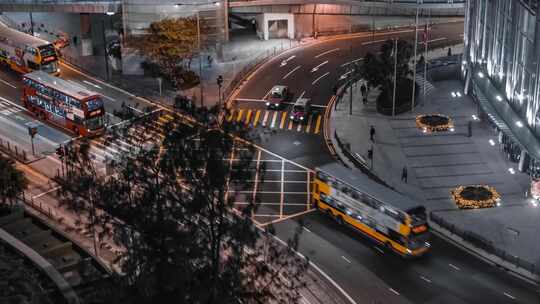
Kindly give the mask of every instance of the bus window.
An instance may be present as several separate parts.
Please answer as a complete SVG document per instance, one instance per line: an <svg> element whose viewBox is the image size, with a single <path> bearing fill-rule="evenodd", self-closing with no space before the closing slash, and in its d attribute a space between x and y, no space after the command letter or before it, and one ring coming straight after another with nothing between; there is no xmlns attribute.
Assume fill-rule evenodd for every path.
<svg viewBox="0 0 540 304"><path fill-rule="evenodd" d="M86 123L86 127L91 130L97 130L103 127L104 123L103 120L103 116L98 116L96 117L87 119Z"/></svg>
<svg viewBox="0 0 540 304"><path fill-rule="evenodd" d="M51 62L49 63L44 64L41 66L41 70L47 73L53 73L57 71L58 67L57 62Z"/></svg>

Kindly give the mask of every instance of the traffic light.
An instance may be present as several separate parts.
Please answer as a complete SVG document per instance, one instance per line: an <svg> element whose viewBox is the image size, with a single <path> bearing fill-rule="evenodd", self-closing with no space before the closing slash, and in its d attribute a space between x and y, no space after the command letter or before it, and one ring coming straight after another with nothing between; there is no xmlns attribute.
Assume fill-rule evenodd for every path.
<svg viewBox="0 0 540 304"><path fill-rule="evenodd" d="M28 127L28 134L33 138L37 133L37 127Z"/></svg>
<svg viewBox="0 0 540 304"><path fill-rule="evenodd" d="M222 75L219 75L217 78L217 85L221 87L223 82L223 78Z"/></svg>
<svg viewBox="0 0 540 304"><path fill-rule="evenodd" d="M64 150L62 146L60 146L56 149L56 153L61 159L64 155Z"/></svg>

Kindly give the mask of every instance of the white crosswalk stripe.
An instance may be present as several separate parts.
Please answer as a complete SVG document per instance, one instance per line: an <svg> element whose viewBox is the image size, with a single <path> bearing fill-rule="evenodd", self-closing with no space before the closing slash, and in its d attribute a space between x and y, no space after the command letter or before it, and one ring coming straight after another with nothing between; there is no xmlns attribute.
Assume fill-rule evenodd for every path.
<svg viewBox="0 0 540 304"><path fill-rule="evenodd" d="M426 87L426 93L424 94L429 95L435 88L435 86L430 82L420 75L416 75L416 83L418 84L420 91L421 94L423 94L424 84Z"/></svg>
<svg viewBox="0 0 540 304"><path fill-rule="evenodd" d="M0 100L0 113L5 116L8 116L12 114L15 114L21 111L22 110L18 108L7 102Z"/></svg>

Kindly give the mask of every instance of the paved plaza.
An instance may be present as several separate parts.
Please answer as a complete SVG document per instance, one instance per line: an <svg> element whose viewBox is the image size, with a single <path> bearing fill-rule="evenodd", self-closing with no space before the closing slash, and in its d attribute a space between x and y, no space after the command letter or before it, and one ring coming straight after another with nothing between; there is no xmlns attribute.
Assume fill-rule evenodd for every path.
<svg viewBox="0 0 540 304"><path fill-rule="evenodd" d="M350 150L352 154L364 159L369 167L367 152L372 146L374 152L373 171L392 188L424 202L426 208L457 229L473 233L481 239L509 255L514 256L534 264L540 262L540 247L535 241L535 233L538 229L540 213L526 196L531 177L518 171L518 164L508 160L503 152L496 133L478 111L477 106L470 96L465 95L463 82L458 77L457 66L436 69L429 77L425 98L421 89L418 100L418 105L413 111L398 115L394 119L377 113L375 106L376 91L370 93L366 106L361 103L359 86L353 88L353 97L352 115L349 114L349 97L347 92L332 114L330 128ZM454 204L450 191L459 185L490 185L498 191L502 198L500 207L475 210L461 210ZM415 119L418 114L445 114L453 120L454 131L426 133L417 128ZM369 127L373 125L376 131L374 143L369 140ZM402 167L408 168L408 183L401 180ZM353 166L344 155L338 147L338 153L348 166ZM417 83L423 88L424 77L417 77ZM471 136L469 137L469 124L471 124Z"/></svg>

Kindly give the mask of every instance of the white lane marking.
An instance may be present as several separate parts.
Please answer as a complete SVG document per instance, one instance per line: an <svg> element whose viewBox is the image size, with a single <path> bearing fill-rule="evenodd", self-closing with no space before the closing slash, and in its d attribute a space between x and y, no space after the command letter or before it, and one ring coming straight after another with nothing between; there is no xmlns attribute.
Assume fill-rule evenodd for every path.
<svg viewBox="0 0 540 304"><path fill-rule="evenodd" d="M299 99L300 99L304 96L305 92L304 90L298 98Z"/></svg>
<svg viewBox="0 0 540 304"><path fill-rule="evenodd" d="M311 304L311 302L307 300L307 298L306 297L302 295L301 300L302 298L302 301L306 304Z"/></svg>
<svg viewBox="0 0 540 304"><path fill-rule="evenodd" d="M460 270L460 268L452 264L448 264L450 267L458 271Z"/></svg>
<svg viewBox="0 0 540 304"><path fill-rule="evenodd" d="M0 100L1 100L10 104L24 111L25 111L27 110L23 107L7 99L0 96Z"/></svg>
<svg viewBox="0 0 540 304"><path fill-rule="evenodd" d="M103 97L111 101L116 102L116 99L110 97L106 95L102 95Z"/></svg>
<svg viewBox="0 0 540 304"><path fill-rule="evenodd" d="M132 110L140 113L145 113L143 111L128 105L125 106L129 108Z"/></svg>
<svg viewBox="0 0 540 304"><path fill-rule="evenodd" d="M352 262L344 256L341 257L347 262L350 263Z"/></svg>
<svg viewBox="0 0 540 304"><path fill-rule="evenodd" d="M318 65L311 70L311 73L313 73L317 71L318 71L319 68L323 66L329 62L328 60L327 60L323 62Z"/></svg>
<svg viewBox="0 0 540 304"><path fill-rule="evenodd" d="M243 98L239 98L235 99L235 101L239 101L254 102L265 102L267 101L263 99L259 99Z"/></svg>
<svg viewBox="0 0 540 304"><path fill-rule="evenodd" d="M382 254L384 254L384 251L378 247L374 246L374 250L375 249Z"/></svg>
<svg viewBox="0 0 540 304"><path fill-rule="evenodd" d="M263 98L261 99L266 100L270 94L272 90L271 88L263 97Z"/></svg>
<svg viewBox="0 0 540 304"><path fill-rule="evenodd" d="M291 56L287 59L282 61L280 66L282 67L287 65L289 63L287 62L295 58L297 56L293 55Z"/></svg>
<svg viewBox="0 0 540 304"><path fill-rule="evenodd" d="M35 199L41 197L57 190L61 188L61 186L56 186L58 187L55 187L39 194L32 196L32 199Z"/></svg>
<svg viewBox="0 0 540 304"><path fill-rule="evenodd" d="M308 232L311 233L311 231L307 228L304 226L303 225L303 229Z"/></svg>
<svg viewBox="0 0 540 304"><path fill-rule="evenodd" d="M510 294L506 292L503 292L504 295L514 300L517 299L515 297Z"/></svg>
<svg viewBox="0 0 540 304"><path fill-rule="evenodd" d="M325 108L328 106L324 105L315 105L313 104L309 106L314 107Z"/></svg>
<svg viewBox="0 0 540 304"><path fill-rule="evenodd" d="M274 111L274 114L272 119L271 126L269 127L274 128L278 112L279 111Z"/></svg>
<svg viewBox="0 0 540 304"><path fill-rule="evenodd" d="M293 73L299 69L300 69L301 66L298 66L296 67L285 75L282 79L284 80L285 79L291 75Z"/></svg>
<svg viewBox="0 0 540 304"><path fill-rule="evenodd" d="M348 71L350 72L347 72L342 75L341 75L339 79L341 80L346 78L348 74L349 75L351 72L352 74L352 71Z"/></svg>
<svg viewBox="0 0 540 304"><path fill-rule="evenodd" d="M327 54L340 50L339 48L334 48L336 49L329 50L322 53L314 57L317 58L318 58Z"/></svg>
<svg viewBox="0 0 540 304"><path fill-rule="evenodd" d="M314 263L311 261L309 261L309 264L321 274L322 274L324 278L330 282L338 291L340 291L343 296L352 304L357 304L357 302L340 286L327 274ZM284 245L286 245L286 243L278 238L274 236L274 238L278 239ZM303 255L297 252L297 254L303 258L305 258Z"/></svg>
<svg viewBox="0 0 540 304"><path fill-rule="evenodd" d="M390 291L395 294L399 296L401 294L392 288L389 288Z"/></svg>
<svg viewBox="0 0 540 304"><path fill-rule="evenodd" d="M102 87L100 87L100 86L90 82L86 80L83 80L83 82L87 84L97 88L102 89Z"/></svg>
<svg viewBox="0 0 540 304"><path fill-rule="evenodd" d="M420 276L421 279L429 283L433 282L429 279L423 276Z"/></svg>
<svg viewBox="0 0 540 304"><path fill-rule="evenodd" d="M0 79L0 83L1 82L13 88L17 88L16 86L2 79Z"/></svg>
<svg viewBox="0 0 540 304"><path fill-rule="evenodd" d="M382 39L384 40L380 40L370 41L362 43L362 45L368 45L372 44L379 43L387 41L387 39Z"/></svg>
<svg viewBox="0 0 540 304"><path fill-rule="evenodd" d="M340 66L343 67L344 67L350 64L360 61L364 60L364 58L360 58L353 60L345 63Z"/></svg>
<svg viewBox="0 0 540 304"><path fill-rule="evenodd" d="M314 85L321 79L330 74L328 73L330 72L327 72L312 82L312 85Z"/></svg>
<svg viewBox="0 0 540 304"><path fill-rule="evenodd" d="M262 124L263 127L266 127L269 114L269 111L265 111L265 113Z"/></svg>
<svg viewBox="0 0 540 304"><path fill-rule="evenodd" d="M429 40L428 43L430 43L440 41L448 39L445 37L440 37L442 38L432 39L434 40Z"/></svg>

